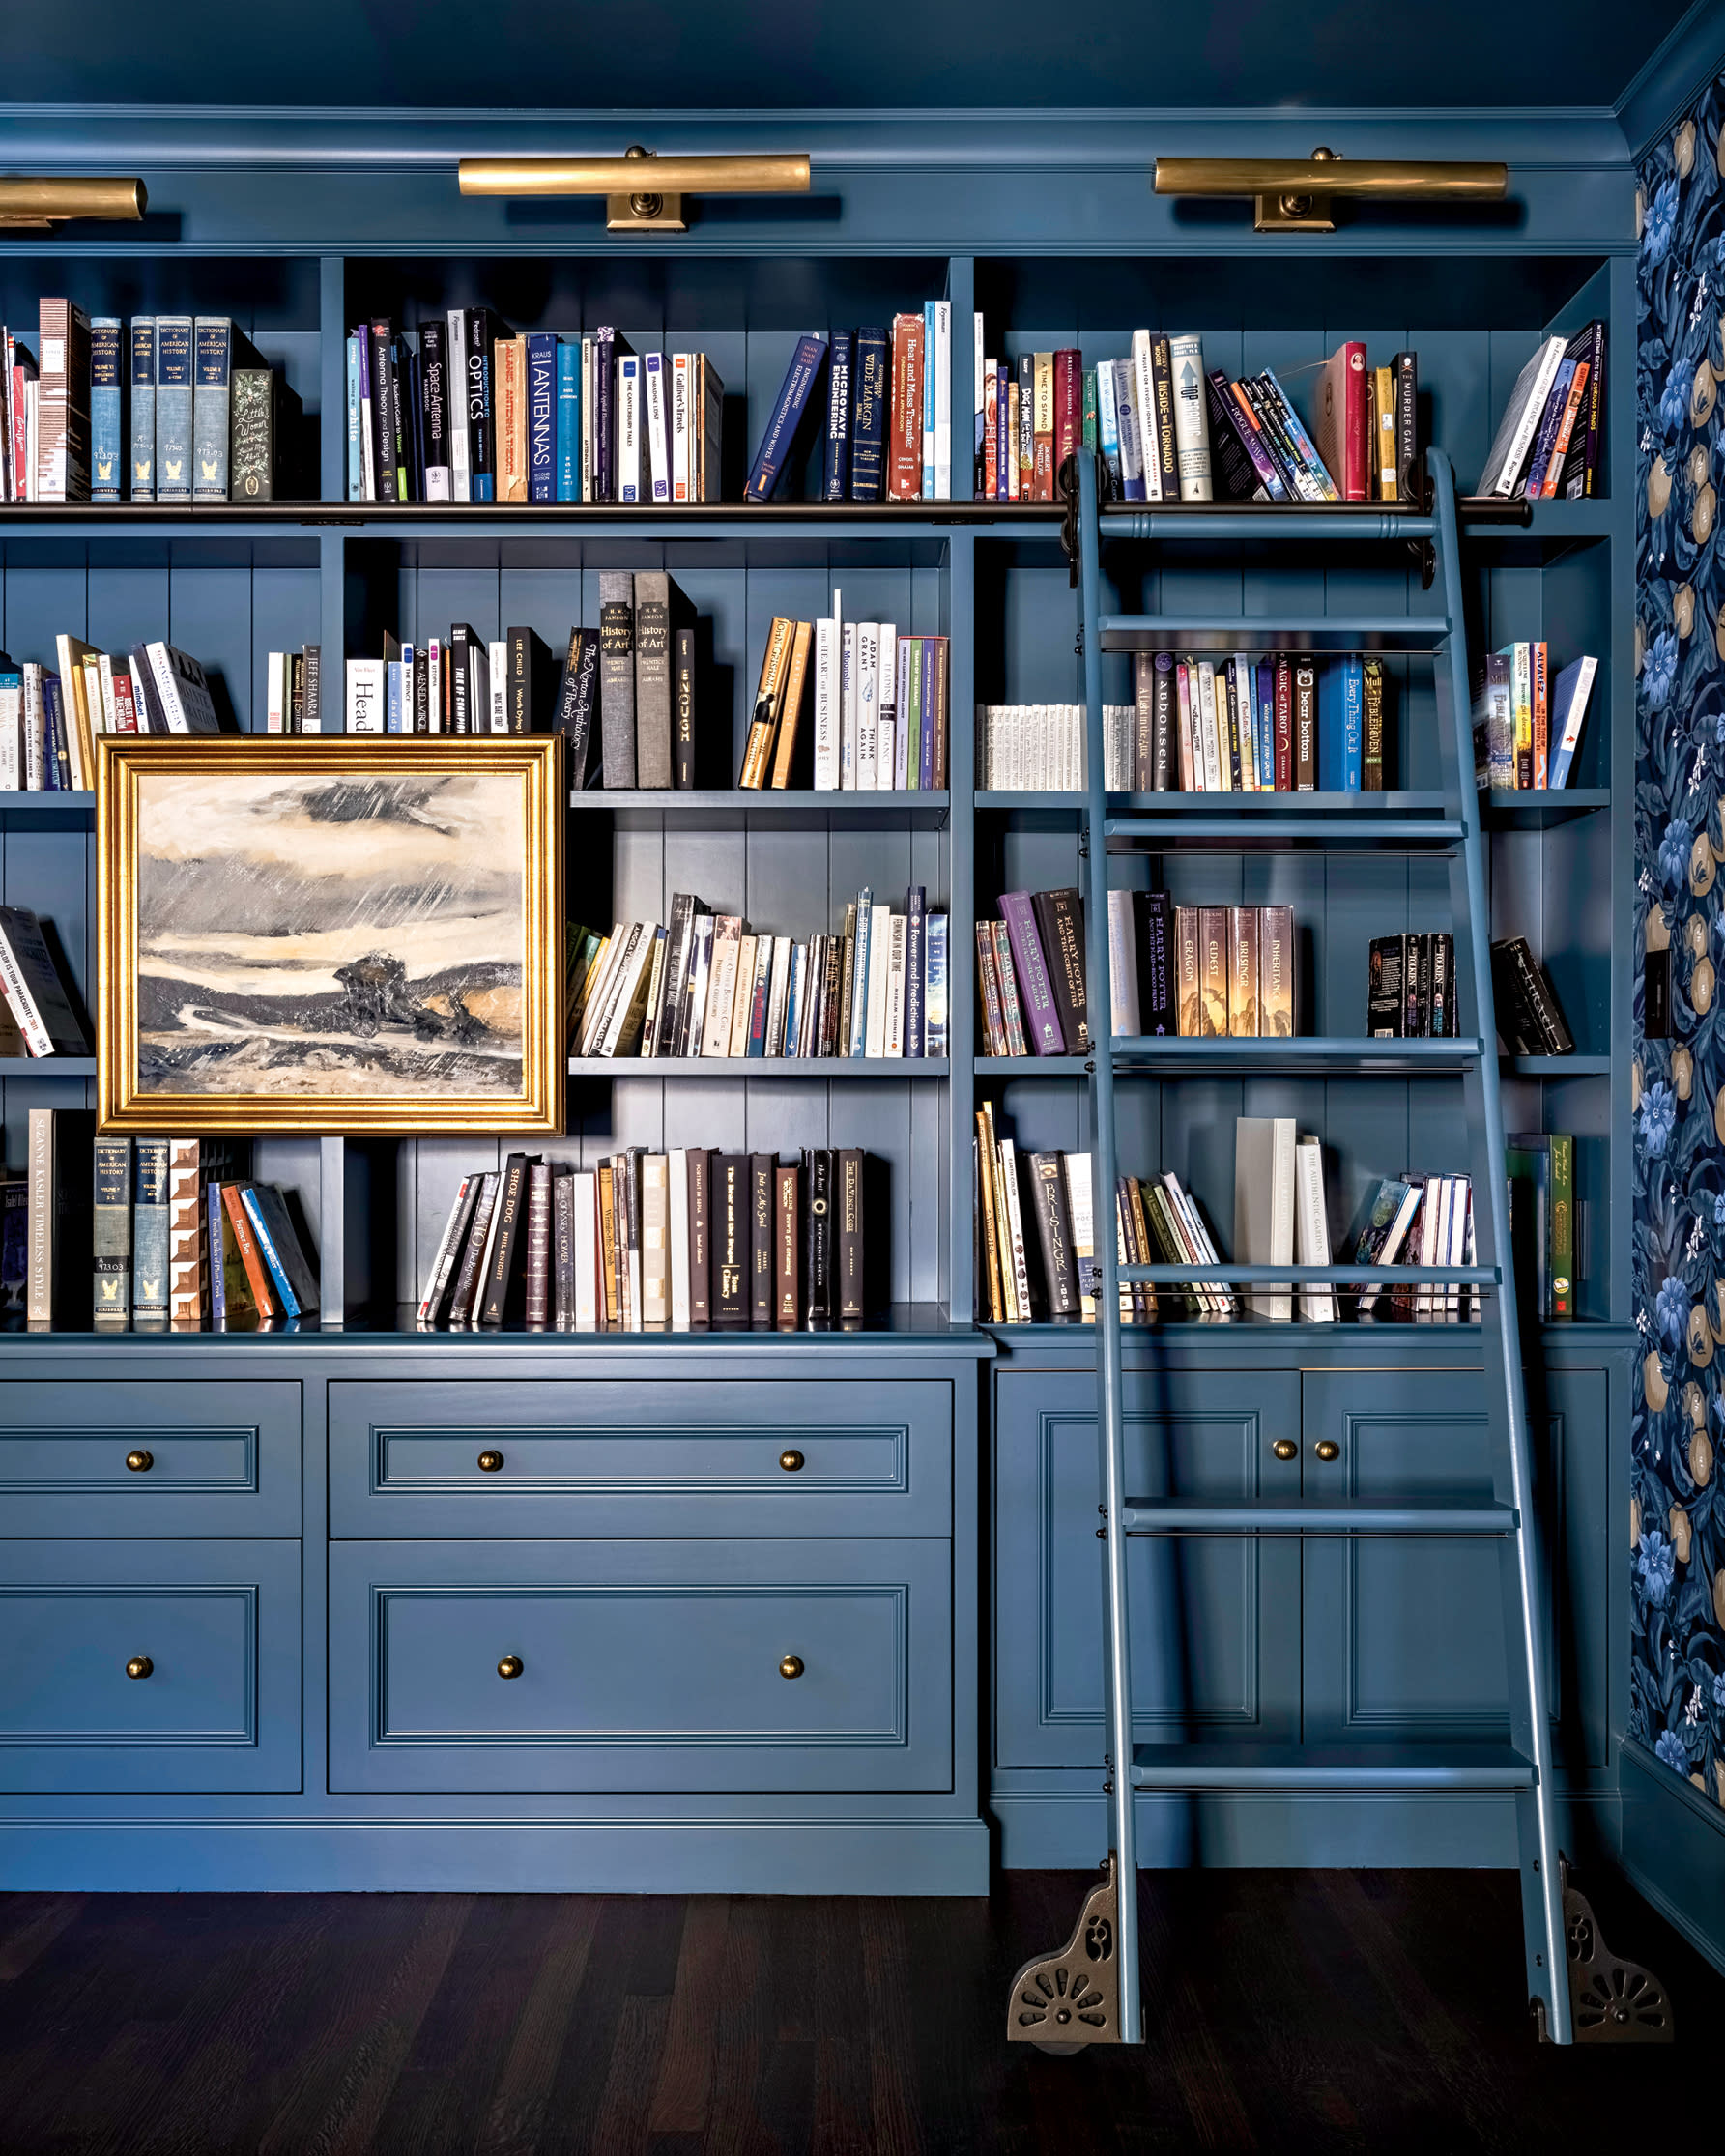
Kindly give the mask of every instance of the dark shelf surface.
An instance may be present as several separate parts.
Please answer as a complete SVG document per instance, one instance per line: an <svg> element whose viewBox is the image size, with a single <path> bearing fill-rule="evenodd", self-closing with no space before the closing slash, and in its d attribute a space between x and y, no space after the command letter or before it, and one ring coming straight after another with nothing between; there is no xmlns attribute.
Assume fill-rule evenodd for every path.
<svg viewBox="0 0 1725 2156"><path fill-rule="evenodd" d="M97 1063L94 1056L50 1055L45 1057L0 1057L0 1078L45 1078L61 1079L90 1079L97 1076Z"/></svg>
<svg viewBox="0 0 1725 2156"><path fill-rule="evenodd" d="M947 1079L952 1070L951 1058L639 1057L571 1057L567 1063L570 1076L584 1078L732 1080L852 1079Z"/></svg>
<svg viewBox="0 0 1725 2156"><path fill-rule="evenodd" d="M91 790L75 791L0 791L0 829L45 828L88 829L93 825L95 795Z"/></svg>
<svg viewBox="0 0 1725 2156"><path fill-rule="evenodd" d="M838 791L823 790L588 790L570 795L571 812L663 818L676 822L741 825L745 819L760 818L783 828L940 827L949 819L951 797L947 791Z"/></svg>
<svg viewBox="0 0 1725 2156"><path fill-rule="evenodd" d="M1345 1075L1420 1075L1457 1073L1479 1058L1482 1046L1478 1038L1409 1040L1315 1036L1279 1039L1161 1037L1115 1039L1113 1052L1117 1076L1138 1072L1173 1076L1189 1071L1249 1076L1256 1073Z"/></svg>
<svg viewBox="0 0 1725 2156"><path fill-rule="evenodd" d="M1488 829L1546 828L1612 808L1612 796L1608 788L1549 791L1495 791L1480 795L1483 821Z"/></svg>
<svg viewBox="0 0 1725 2156"><path fill-rule="evenodd" d="M1500 1068L1505 1074L1522 1078L1568 1078L1610 1075L1612 1060L1608 1054L1576 1054L1561 1056L1548 1055L1529 1056L1500 1055Z"/></svg>
<svg viewBox="0 0 1725 2156"><path fill-rule="evenodd" d="M1178 611L1166 614L1101 616L1098 626L1102 649L1119 651L1191 650L1206 656L1218 652L1309 651L1319 653L1430 653L1451 634L1448 618L1433 615L1325 616L1316 615L1208 616Z"/></svg>

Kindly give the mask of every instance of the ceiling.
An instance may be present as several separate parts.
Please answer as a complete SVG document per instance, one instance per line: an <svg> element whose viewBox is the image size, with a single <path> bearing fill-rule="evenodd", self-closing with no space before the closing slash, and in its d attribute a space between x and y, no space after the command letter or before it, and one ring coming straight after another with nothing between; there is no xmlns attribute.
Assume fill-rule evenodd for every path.
<svg viewBox="0 0 1725 2156"><path fill-rule="evenodd" d="M236 8L231 0L100 0L36 6L17 0L16 33L6 40L3 93L8 101L187 105L519 107L577 111L1046 106L1611 107L1685 11L1684 0L1135 0L1072 7L1055 0L307 0Z"/></svg>

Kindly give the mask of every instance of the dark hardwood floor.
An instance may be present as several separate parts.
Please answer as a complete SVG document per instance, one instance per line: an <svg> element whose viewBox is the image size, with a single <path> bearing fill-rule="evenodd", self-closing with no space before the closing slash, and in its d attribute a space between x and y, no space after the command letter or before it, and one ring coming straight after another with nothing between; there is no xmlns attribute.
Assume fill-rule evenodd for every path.
<svg viewBox="0 0 1725 2156"><path fill-rule="evenodd" d="M1152 1874L1142 1882L1149 2045L1056 2060L1003 2041L1007 1980L1021 1960L1062 1943L1089 1880L1073 1874L1007 1874L992 1902L489 1896L0 1896L0 2150L169 2156L169 2152L567 2151L678 2156L817 2150L840 2156L908 2156L909 2151L1424 2150L1584 2148L1624 2133L1708 2139L1725 1984L1643 1905L1596 1875L1587 1882L1613 1949L1651 1965L1672 1992L1678 2049L1540 2049L1523 2008L1516 1883L1508 1873Z"/></svg>

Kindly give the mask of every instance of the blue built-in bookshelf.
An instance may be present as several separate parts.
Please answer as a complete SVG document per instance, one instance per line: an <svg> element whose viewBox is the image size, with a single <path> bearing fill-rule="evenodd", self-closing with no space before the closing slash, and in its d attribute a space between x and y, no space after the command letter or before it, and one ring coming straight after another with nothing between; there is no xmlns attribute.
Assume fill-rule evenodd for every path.
<svg viewBox="0 0 1725 2156"><path fill-rule="evenodd" d="M1624 1715L1619 1495L1627 1426L1634 248L1622 141L1589 120L1396 123L1395 155L1507 158L1513 216L1363 213L1332 237L1253 235L1248 205L1180 205L1149 191L1156 152L1310 151L1308 121L971 120L708 120L674 129L533 121L531 148L678 138L704 148L809 147L810 197L702 204L686 237L608 236L596 204L460 197L457 154L528 147L525 121L211 115L17 122L11 160L142 172L151 197L144 225L3 243L0 318L33 326L39 297L65 292L90 311L228 312L298 390L316 435L321 502L262 507L0 509L1 640L14 658L49 658L63 630L110 649L162 635L200 657L238 728L262 730L267 653L317 642L326 666L466 620L485 639L526 621L559 651L609 568L669 568L708 625L701 791L579 795L568 811L569 911L592 924L667 915L677 889L782 934L841 928L848 898L920 883L951 918L951 1055L935 1065L572 1066L561 1157L587 1164L619 1147L864 1145L887 1164L891 1318L860 1336L418 1336L405 1325L461 1174L498 1162L498 1140L269 1141L258 1171L298 1188L320 1243L331 1326L304 1335L0 1337L0 1475L14 1560L2 1587L78 1610L52 1712L0 1662L0 1883L133 1886L482 1885L981 1891L991 1860L1091 1864L1103 1830L1092 1341L1083 1327L992 1327L974 1318L972 1118L991 1100L1021 1148L1087 1146L1083 1061L992 1062L981 1051L971 925L1003 892L1159 876L1185 903L1289 900L1297 909L1310 1040L1285 1059L1178 1054L1119 1085L1122 1166L1176 1169L1226 1241L1238 1113L1290 1114L1323 1138L1337 1238L1377 1175L1465 1164L1453 1057L1376 1056L1363 1040L1368 938L1449 923L1430 655L1392 659L1390 792L1333 808L1321 848L1219 850L1207 796L1120 796L1117 814L1165 823L1155 849L1080 859L1079 795L976 792L973 706L1077 699L1076 609L1056 507L949 503L829 508L804 494L764 510L347 504L342 339L359 316L487 302L518 330L618 327L636 349L705 350L726 382L725 491L734 497L795 332L952 302L955 493L967 493L973 308L1002 356L1070 344L1111 359L1139 325L1201 331L1207 364L1301 376L1346 336L1419 355L1422 428L1473 485L1509 387L1541 334L1605 316L1611 336L1608 486L1596 500L1538 503L1524 526L1460 515L1472 648L1536 636L1602 663L1569 791L1487 804L1495 933L1526 934L1559 989L1578 1054L1505 1064L1509 1125L1575 1133L1581 1211L1579 1321L1529 1335L1530 1389L1550 1517L1564 1800L1603 1821ZM1175 1558L1145 1545L1135 1666L1146 1740L1215 1735L1311 1742L1495 1731L1506 1713L1496 1560L1466 1545L1374 1552L1210 1540ZM1241 1322L1135 1330L1128 1346L1129 1429L1146 1486L1216 1497L1464 1489L1485 1471L1475 1327ZM824 614L838 589L846 615L951 638L949 787L939 795L734 791L767 622ZM1430 610L1413 555L1341 543L1302 558L1170 509L1147 539L1102 534L1107 612L1164 616L1170 648L1211 630L1275 649L1278 608L1397 627ZM1143 1798L1148 1850L1225 1861L1512 1862L1507 1797L1359 1798L1338 1809L1221 1793L1180 1805ZM52 921L85 999L94 997L96 859L88 798L0 797L0 894ZM189 1642L188 1581L233 1618L189 1693L116 1681L139 1624ZM20 1171L29 1107L95 1105L89 1065L0 1068L8 1168ZM670 1642L714 1627L704 1689L684 1681ZM632 1688L595 1704L575 1674L597 1662L629 1672ZM1104 698L1127 701L1130 659L1107 652ZM1419 1610L1459 1612L1437 1643ZM127 1470L142 1447L171 1475Z"/></svg>

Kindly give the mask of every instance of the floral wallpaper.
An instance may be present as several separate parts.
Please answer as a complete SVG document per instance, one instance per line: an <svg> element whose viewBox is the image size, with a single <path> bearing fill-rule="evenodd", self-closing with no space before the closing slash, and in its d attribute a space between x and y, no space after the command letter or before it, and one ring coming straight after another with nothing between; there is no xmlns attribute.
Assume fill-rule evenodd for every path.
<svg viewBox="0 0 1725 2156"><path fill-rule="evenodd" d="M1631 1446L1632 1647L1629 1735L1725 1806L1725 1514L1714 1466L1725 1438L1725 1030L1720 1029L1719 974L1725 967L1725 829L1720 821L1725 777L1725 562L1718 550L1718 493L1725 466L1720 389L1725 380L1725 190L1718 166L1725 77L1718 78L1676 129L1648 153L1640 168L1636 691L1637 695L1633 1288L1641 1349L1635 1377ZM1670 941L1671 1039L1643 1040L1643 967L1650 933Z"/></svg>

